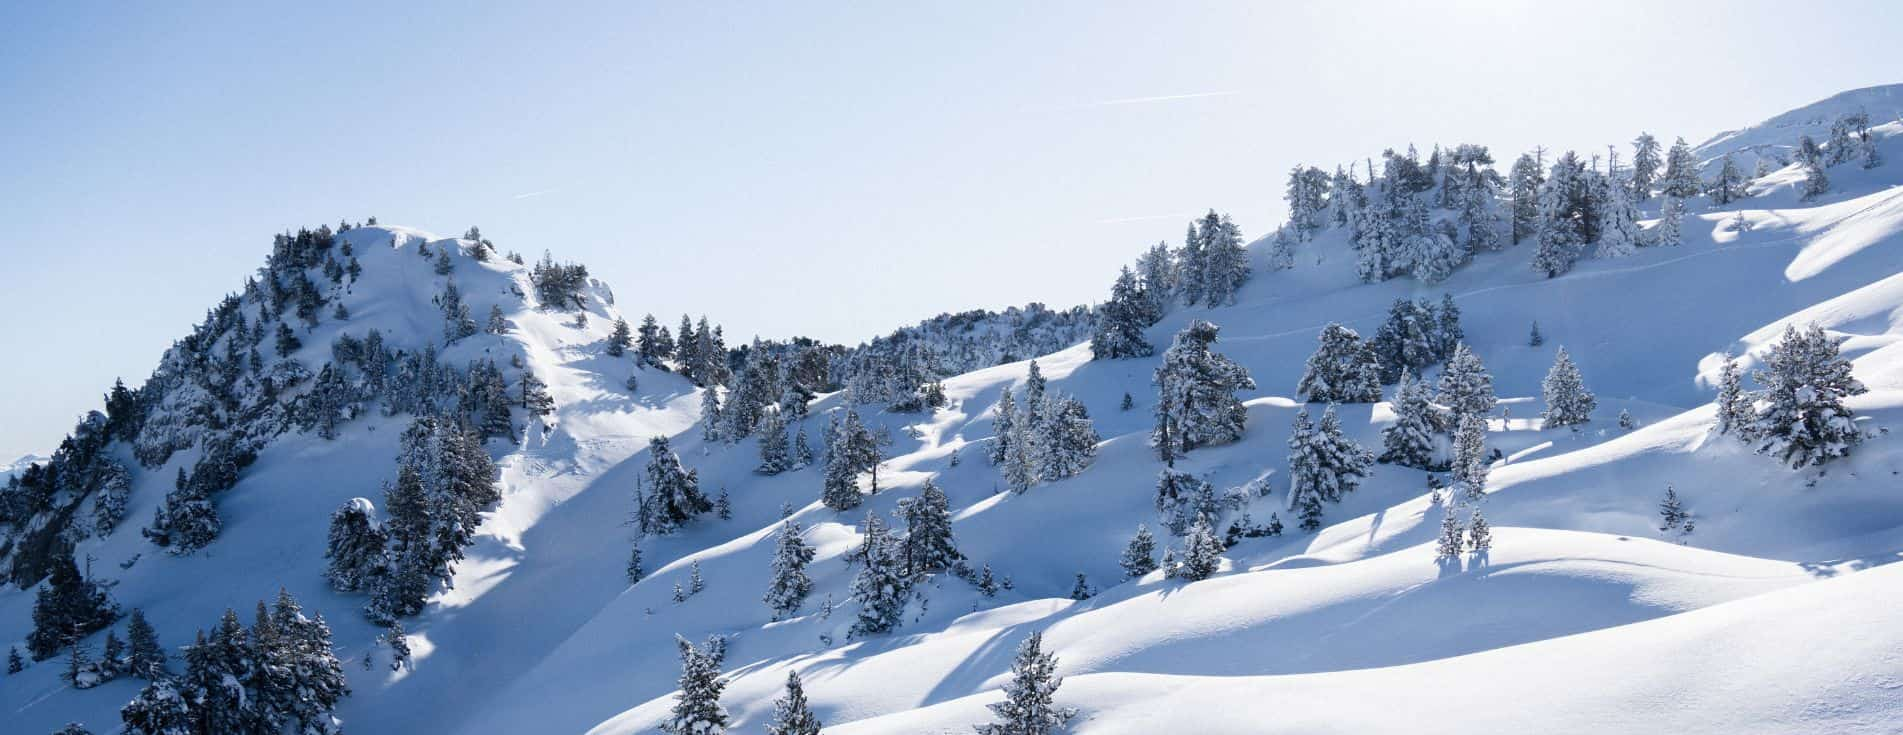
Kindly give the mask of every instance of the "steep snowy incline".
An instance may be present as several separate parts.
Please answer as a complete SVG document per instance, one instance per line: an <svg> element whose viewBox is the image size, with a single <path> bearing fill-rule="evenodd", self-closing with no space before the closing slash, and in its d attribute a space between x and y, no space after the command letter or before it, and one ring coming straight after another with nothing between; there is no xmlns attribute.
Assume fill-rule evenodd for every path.
<svg viewBox="0 0 1903 735"><path fill-rule="evenodd" d="M678 561L632 587L479 716L467 732L504 732L537 726L611 733L647 731L667 713L675 683L673 636L729 635L727 704L741 732L760 728L789 668L800 671L821 719L845 732L952 732L982 720L1019 639L1043 629L1064 673L1081 673L1076 702L1088 709L1132 705L1080 725L1080 731L1126 732L1163 722L1180 675L1242 677L1289 673L1317 688L1337 675L1384 682L1388 672L1439 671L1445 680L1406 675L1412 691L1431 692L1472 659L1560 644L1587 630L1649 641L1662 620L1778 589L1799 608L1815 581L1894 561L1903 549L1903 498L1893 488L1903 457L1885 429L1903 417L1903 362L1895 345L1903 331L1903 220L1896 168L1833 168L1833 194L1799 203L1790 170L1767 176L1754 196L1719 209L1693 199L1683 246L1646 248L1626 259L1586 261L1556 280L1530 270L1531 245L1482 256L1432 289L1406 279L1364 286L1338 229L1300 247L1294 271L1258 272L1232 307L1175 311L1147 332L1159 349L1192 318L1222 326L1216 349L1248 367L1258 382L1241 442L1194 451L1177 465L1225 489L1265 481L1273 492L1249 505L1257 521L1284 510L1287 429L1299 405L1289 399L1322 325L1338 321L1371 335L1394 298L1455 297L1468 341L1490 369L1504 406L1486 439L1508 457L1494 469L1486 511L1497 537L1488 563L1452 571L1434 566L1432 544L1442 511L1425 498L1426 473L1384 465L1342 504L1328 506L1328 529L1241 542L1216 578L1191 584L1153 578L1118 585L1117 555L1139 522L1158 528L1152 500L1158 463L1146 443L1155 359L1093 361L1083 345L1038 360L1052 390L1081 398L1105 439L1094 465L1078 477L1012 495L982 458L1000 388L1023 381L1023 362L979 371L944 382L950 405L932 416L877 415L897 438L868 506L842 515L816 505L817 472L747 480L754 443L684 449L691 465L716 474L735 497L771 505L791 496L820 555L812 570L818 587L800 617L773 623L762 605L773 520L736 519L746 534L694 554L709 589L679 604L668 599L689 568ZM1753 367L1787 324L1816 322L1849 339L1843 347L1874 392L1851 401L1873 438L1850 460L1798 474L1709 431L1715 370L1726 350ZM849 568L838 559L857 539L866 512L886 516L929 475L951 496L961 550L1017 583L994 601L949 578L935 580L896 634L847 642ZM1592 422L1578 429L1539 430L1539 384L1559 347L1567 347L1600 400ZM1657 542L1657 501L1673 483L1699 520L1688 546ZM1341 407L1346 432L1372 447L1392 414L1379 404ZM1259 714L1212 706L1199 726L1221 732L1259 732ZM1763 670L1812 682L1840 662L1846 672L1870 671L1868 659ZM1104 590L1084 603L1065 599L1078 572ZM1899 125L1879 128L1887 158L1903 155ZM1581 697L1568 721L1591 724L1592 697ZM688 546L723 535L705 526L687 532ZM1628 433L1613 420L1624 409L1644 425ZM1526 346L1532 321L1546 334L1544 346ZM841 608L828 617L819 601L829 595ZM1597 669L1579 674L1595 682L1617 672ZM510 703L552 702L531 712ZM1741 211L1751 230L1730 229ZM1127 390L1137 407L1117 408ZM1484 676L1512 678L1502 665Z"/></svg>

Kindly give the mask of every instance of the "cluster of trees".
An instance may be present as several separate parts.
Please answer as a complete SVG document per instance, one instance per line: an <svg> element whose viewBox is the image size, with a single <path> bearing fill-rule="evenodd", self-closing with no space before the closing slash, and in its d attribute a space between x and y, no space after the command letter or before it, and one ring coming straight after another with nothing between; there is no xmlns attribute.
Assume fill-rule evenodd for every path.
<svg viewBox="0 0 1903 735"><path fill-rule="evenodd" d="M544 256L531 270L530 277L537 299L542 306L559 310L580 309L586 306L586 297L583 292L589 282L588 271L584 265L572 263L557 263L550 253L545 252Z"/></svg>
<svg viewBox="0 0 1903 735"><path fill-rule="evenodd" d="M858 478L861 473L871 473L870 493L877 494L878 488L877 468L881 460L881 437L873 432L864 424L851 401L847 401L846 409L829 417L823 463L821 498L826 507L835 511L845 511L858 507L863 501Z"/></svg>
<svg viewBox="0 0 1903 735"><path fill-rule="evenodd" d="M385 487L384 506L387 518L379 519L374 505L366 498L352 498L333 513L329 531L326 575L334 589L346 592L368 592L365 615L383 624L420 612L428 595L438 586L448 584L480 521L480 513L500 499L495 466L476 433L452 420L427 417L414 420L400 439L396 482Z"/></svg>
<svg viewBox="0 0 1903 735"><path fill-rule="evenodd" d="M70 556L62 556L56 561L46 582L38 589L32 612L33 628L26 640L28 651L35 660L43 660L97 631L108 627L119 617L119 608L111 600L104 586L84 575Z"/></svg>
<svg viewBox="0 0 1903 735"><path fill-rule="evenodd" d="M71 560L74 543L92 533L102 536L112 533L124 518L133 474L107 451L110 443L136 434L140 416L136 395L119 383L107 398L107 412L89 411L48 460L32 463L0 485L0 576L26 590ZM80 505L90 497L94 505L90 514L80 514Z"/></svg>
<svg viewBox="0 0 1903 735"><path fill-rule="evenodd" d="M1795 469L1819 465L1847 455L1865 438L1842 399L1868 391L1853 375L1849 361L1840 355L1840 341L1814 323L1803 329L1788 324L1781 338L1764 357L1764 369L1753 374L1759 390L1744 391L1737 362L1728 355L1720 374L1717 430L1734 436Z"/></svg>
<svg viewBox="0 0 1903 735"><path fill-rule="evenodd" d="M1312 422L1305 406L1295 417L1288 444L1290 480L1289 505L1301 520L1300 526L1307 531L1320 530L1324 502L1337 502L1358 487L1361 480L1368 476L1375 455L1343 434L1334 404L1330 403L1317 424Z"/></svg>
<svg viewBox="0 0 1903 735"><path fill-rule="evenodd" d="M1165 243L1158 244L1139 256L1135 269L1123 268L1113 285L1110 299L1097 310L1095 327L1090 338L1095 360L1149 356L1155 348L1146 341L1142 331L1157 322L1172 304L1220 306L1234 303L1237 290L1250 278L1252 270L1240 230L1228 216L1211 211L1190 223L1183 246L1173 250Z"/></svg>
<svg viewBox="0 0 1903 735"><path fill-rule="evenodd" d="M177 735L181 733L326 733L341 733L341 724L331 712L350 692L331 642L331 631L321 616L307 617L291 594L281 591L274 605L269 608L260 600L253 624L247 629L233 610L227 609L209 633L201 629L185 652L185 674L175 678L162 673L162 658L157 665L160 673L120 712L126 732L138 735Z"/></svg>
<svg viewBox="0 0 1903 735"><path fill-rule="evenodd" d="M1060 480L1081 472L1095 456L1099 437L1086 407L1076 398L1047 392L1046 381L1035 360L1029 362L1021 407L1010 387L1004 388L993 412L994 439L987 456L997 466L1004 481L1015 492L1023 493L1039 482Z"/></svg>
<svg viewBox="0 0 1903 735"><path fill-rule="evenodd" d="M637 489L635 524L641 534L666 535L698 517L714 510L714 503L700 488L698 471L686 469L666 436L654 436L649 443L649 458L644 473L641 487Z"/></svg>
<svg viewBox="0 0 1903 735"><path fill-rule="evenodd" d="M1217 325L1196 319L1177 334L1152 377L1158 392L1151 441L1166 464L1173 467L1175 458L1197 447L1225 443L1242 437L1247 412L1235 395L1236 391L1254 389L1256 385L1246 369L1212 349L1219 331Z"/></svg>
<svg viewBox="0 0 1903 735"><path fill-rule="evenodd" d="M1865 111L1844 114L1834 121L1825 144L1820 144L1807 135L1799 137L1794 156L1804 169L1806 176L1802 192L1807 200L1829 191L1830 184L1826 171L1829 167L1852 161L1859 161L1864 169L1879 167L1883 162L1876 140L1870 130L1870 117Z"/></svg>

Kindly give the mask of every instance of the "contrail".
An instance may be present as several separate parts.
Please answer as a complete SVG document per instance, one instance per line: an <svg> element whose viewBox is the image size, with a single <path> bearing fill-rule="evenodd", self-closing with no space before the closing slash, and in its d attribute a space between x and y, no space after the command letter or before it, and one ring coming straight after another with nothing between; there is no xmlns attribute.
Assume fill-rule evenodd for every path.
<svg viewBox="0 0 1903 735"><path fill-rule="evenodd" d="M1092 103L1086 106L1094 107L1127 105L1215 97L1241 95L1245 90L1228 90L1226 91L1217 91L1170 95L1115 99Z"/></svg>
<svg viewBox="0 0 1903 735"><path fill-rule="evenodd" d="M556 189L545 190L523 193L515 195L512 198L516 200L526 199L540 196L557 191Z"/></svg>

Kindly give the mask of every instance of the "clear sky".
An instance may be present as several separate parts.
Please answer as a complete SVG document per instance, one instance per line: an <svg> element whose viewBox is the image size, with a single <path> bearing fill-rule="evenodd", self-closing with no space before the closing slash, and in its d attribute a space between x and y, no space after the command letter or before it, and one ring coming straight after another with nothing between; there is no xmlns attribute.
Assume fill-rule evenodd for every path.
<svg viewBox="0 0 1903 735"><path fill-rule="evenodd" d="M370 216L448 235L476 224L503 248L585 262L631 313L708 313L733 339L801 334L850 343L938 312L1035 301L1061 306L1100 299L1119 264L1158 239L1179 239L1189 216L1210 207L1231 213L1251 238L1280 219L1282 178L1294 163L1331 166L1411 143L1486 143L1504 160L1536 145L1600 150L1644 130L1695 141L1848 88L1903 81L1894 51L1903 3L1576 3L1467 1L1426 9L1415 3L508 3L6 3L0 11L0 242L0 323L11 348L0 362L0 457L47 451L117 375L141 381L164 348L262 261L274 231Z"/></svg>

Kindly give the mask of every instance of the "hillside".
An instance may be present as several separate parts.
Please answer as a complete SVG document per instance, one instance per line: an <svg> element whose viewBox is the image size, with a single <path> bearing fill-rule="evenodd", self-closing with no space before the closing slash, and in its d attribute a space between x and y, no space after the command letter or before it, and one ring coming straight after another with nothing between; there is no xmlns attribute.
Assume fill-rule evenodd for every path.
<svg viewBox="0 0 1903 735"><path fill-rule="evenodd" d="M514 437L488 437L502 499L486 511L450 586L404 623L414 662L394 672L360 595L336 592L322 575L331 512L355 496L382 502L410 414L378 410L350 416L327 441L306 427L258 435L256 458L216 503L224 529L202 550L171 555L138 532L207 445L186 442L153 465L149 439L105 442L103 452L133 471L124 523L73 543L122 608L141 608L169 646L283 588L327 620L353 693L336 711L347 732L651 732L667 717L682 673L674 640L725 636L725 705L738 732L762 732L789 671L797 671L828 733L969 732L1007 680L1014 649L1035 630L1058 659L1058 704L1080 708L1073 732L1265 732L1468 731L1883 732L1903 715L1896 558L1903 553L1903 454L1891 431L1903 414L1903 122L1872 123L1884 166L1830 166L1828 193L1805 198L1801 163L1771 169L1728 205L1689 197L1681 244L1642 247L1624 258L1585 258L1557 278L1534 270L1532 243L1479 254L1433 286L1408 277L1363 283L1346 227L1322 227L1278 270L1275 233L1249 244L1253 275L1226 305L1174 307L1142 332L1156 355L1096 361L1087 342L1036 357L1049 391L1081 400L1102 440L1083 472L1015 494L987 460L1004 388L1024 395L1029 359L935 378L945 405L912 414L822 391L795 426L817 438L849 408L886 437L873 494L843 513L820 503L823 465L762 476L759 438L710 442L698 427L705 390L680 373L605 352L622 307L603 283L584 283L579 311L543 303L531 267L483 252L478 242L373 224L340 231L362 271L326 294L349 314L299 328L302 346L264 362L259 374L322 369L339 337L377 330L395 345L457 366L490 361L512 391L531 373L555 404L548 417L513 411ZM1446 496L1429 496L1429 472L1382 463L1310 533L1297 528L1288 491L1288 441L1305 361L1330 322L1374 336L1397 298L1442 300L1457 304L1465 342L1485 364L1501 402L1486 424L1485 445L1501 453L1486 479L1492 550L1448 564L1435 560ZM1181 548L1158 523L1151 379L1174 335L1199 319L1221 327L1215 348L1252 374L1241 440L1193 450L1175 464L1221 491L1249 488L1223 516L1285 522L1282 534L1240 540L1209 579L1123 578L1118 556L1140 523ZM1867 438L1848 458L1796 471L1712 430L1722 356L1759 369L1786 326L1816 323L1837 339L1868 392L1847 400ZM947 494L958 550L1009 583L993 597L949 573L921 580L895 632L852 638L854 564L868 514L887 520L929 480ZM109 732L144 683L126 676L90 690L70 689L55 658L0 679L0 708L19 732L49 732L72 720ZM640 538L630 523L654 436L666 436L706 492L731 497L731 519L702 516L675 533ZM1693 151L1703 167L1731 152L1750 166L1859 107L1886 121L1903 85L1850 92L1711 139ZM761 603L784 507L816 550L806 605L780 621ZM1563 346L1599 400L1588 424L1541 429L1541 381ZM965 340L954 317L910 332L946 338L963 366L1016 357L988 321ZM493 306L508 326L443 342L442 294L452 280L479 323ZM1385 402L1340 405L1345 435L1377 450L1395 409ZM28 637L34 592L0 589L0 642ZM1661 534L1657 506L1669 484L1693 514L1695 532ZM1074 332L1078 311L1022 321L1015 345ZM198 432L195 389L179 387L152 414ZM639 543L647 575L627 584L629 545ZM265 324L263 303L238 299L246 322ZM1663 215L1656 197L1638 205L1648 229ZM447 274L420 252L454 253ZM707 589L674 601L695 573ZM1070 599L1080 573L1096 594Z"/></svg>

